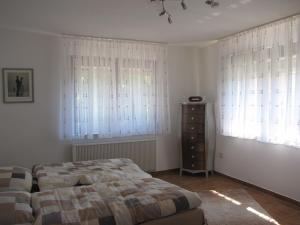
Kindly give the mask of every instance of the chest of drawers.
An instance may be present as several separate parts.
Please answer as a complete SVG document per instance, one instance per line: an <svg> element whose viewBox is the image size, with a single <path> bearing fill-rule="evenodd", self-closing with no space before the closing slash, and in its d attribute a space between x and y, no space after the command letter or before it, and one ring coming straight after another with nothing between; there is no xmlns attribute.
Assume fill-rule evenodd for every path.
<svg viewBox="0 0 300 225"><path fill-rule="evenodd" d="M209 168L208 167L208 159L207 136L207 106L205 103L193 104L182 104L182 118L181 125L182 129L181 133L182 143L181 160L182 158L181 169L181 174L183 170L184 171L195 173L204 172L208 175Z"/></svg>

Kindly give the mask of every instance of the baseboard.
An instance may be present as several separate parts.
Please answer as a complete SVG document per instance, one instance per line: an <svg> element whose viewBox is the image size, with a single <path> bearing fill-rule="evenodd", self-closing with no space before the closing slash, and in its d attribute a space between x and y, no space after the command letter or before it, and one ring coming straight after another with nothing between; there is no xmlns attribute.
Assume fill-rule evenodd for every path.
<svg viewBox="0 0 300 225"><path fill-rule="evenodd" d="M284 200L290 202L299 206L300 206L300 202L296 200L283 195L277 193L267 189L265 189L256 185L252 184L247 182L233 177L219 172L214 170L215 174L226 177L227 178L231 179L235 181L243 184L249 186L253 187L261 191L266 193L271 194L271 195Z"/></svg>

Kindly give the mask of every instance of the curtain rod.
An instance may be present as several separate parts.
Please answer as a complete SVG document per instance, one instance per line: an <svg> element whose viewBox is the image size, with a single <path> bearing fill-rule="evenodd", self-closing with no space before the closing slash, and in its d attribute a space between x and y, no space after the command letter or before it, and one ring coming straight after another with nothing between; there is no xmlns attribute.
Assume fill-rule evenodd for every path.
<svg viewBox="0 0 300 225"><path fill-rule="evenodd" d="M242 31L237 32L229 35L224 36L218 39L218 41L226 39L232 36L238 35L251 30L263 27L269 25L273 23L280 22L282 20L283 20L297 16L299 16L300 14L300 12L293 14L282 18L271 21L257 26L254 26L250 28L246 29Z"/></svg>
<svg viewBox="0 0 300 225"><path fill-rule="evenodd" d="M151 44L159 45L160 44L168 44L165 42L156 42L148 41L133 39L128 39L116 38L106 37L102 37L90 35L82 35L66 34L62 34L62 36L67 37L84 38L100 39L104 40L119 41L136 42Z"/></svg>

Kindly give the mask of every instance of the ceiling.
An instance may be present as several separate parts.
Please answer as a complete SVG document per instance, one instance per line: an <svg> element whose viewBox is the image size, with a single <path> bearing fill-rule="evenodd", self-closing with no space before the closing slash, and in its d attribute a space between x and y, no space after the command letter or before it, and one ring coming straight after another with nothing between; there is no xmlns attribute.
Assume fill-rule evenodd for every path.
<svg viewBox="0 0 300 225"><path fill-rule="evenodd" d="M300 12L300 0L219 0L220 4L218 8L213 9L204 4L205 0L185 0L189 10L184 11L180 8L180 4L174 0L166 0L166 6L173 16L174 23L169 25L166 17L159 17L160 5L149 0L32 0L0 0L0 28L20 29L41 32L46 32L62 34L70 34L96 36L100 37L130 39L160 42L177 43L204 43L262 24L288 16Z"/></svg>

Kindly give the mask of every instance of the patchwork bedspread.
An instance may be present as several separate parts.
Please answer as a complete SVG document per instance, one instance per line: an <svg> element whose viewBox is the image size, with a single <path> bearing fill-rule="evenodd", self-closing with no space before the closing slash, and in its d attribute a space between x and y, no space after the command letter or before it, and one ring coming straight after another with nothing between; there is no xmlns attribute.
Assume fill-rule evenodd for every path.
<svg viewBox="0 0 300 225"><path fill-rule="evenodd" d="M105 182L99 182L92 185L75 187L63 188L34 193L32 196L32 203L35 214L37 218L34 225L129 225L136 225L151 220L175 214L182 211L195 208L199 206L201 202L197 194L186 190L174 185L155 178L144 178L142 179L127 179Z"/></svg>
<svg viewBox="0 0 300 225"><path fill-rule="evenodd" d="M30 207L31 195L30 193L22 191L9 191L7 192L0 192L0 224L3 225L31 225L34 219L33 220L32 212L32 208Z"/></svg>
<svg viewBox="0 0 300 225"><path fill-rule="evenodd" d="M32 183L32 177L31 172L29 169L21 167L13 166L11 167L0 167L0 192L7 191L25 191L29 192L31 191Z"/></svg>
<svg viewBox="0 0 300 225"><path fill-rule="evenodd" d="M113 181L121 179L131 179L150 178L151 176L143 171L135 164L129 159L107 159L103 160L99 160L76 162L70 162L66 163L54 164L36 165L33 170L33 175L37 178L39 187L41 191L45 190L49 190L62 187L71 187L80 184L88 185L97 182L102 182Z"/></svg>

